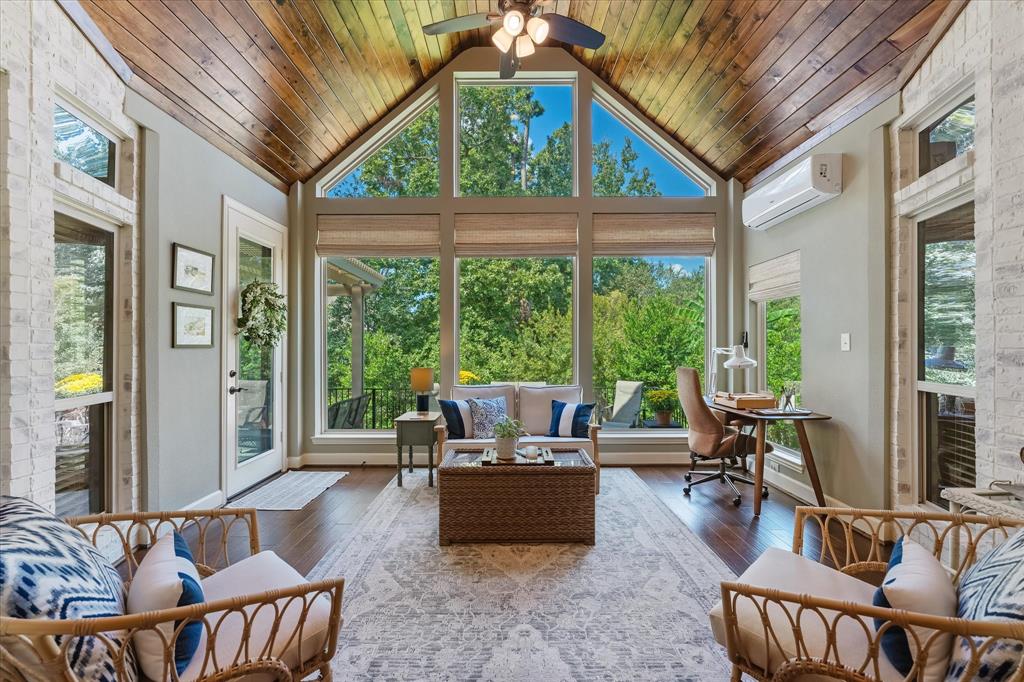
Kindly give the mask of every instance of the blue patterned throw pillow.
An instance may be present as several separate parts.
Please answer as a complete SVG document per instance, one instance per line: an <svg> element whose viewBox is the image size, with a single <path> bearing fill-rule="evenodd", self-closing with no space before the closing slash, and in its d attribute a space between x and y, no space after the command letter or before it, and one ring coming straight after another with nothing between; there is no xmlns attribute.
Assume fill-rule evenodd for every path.
<svg viewBox="0 0 1024 682"><path fill-rule="evenodd" d="M958 617L973 620L995 621L1024 624L1024 528L1007 541L981 557L961 578L958 597ZM1008 638L997 641L982 654L980 667L971 679L987 682L1000 682L1009 679L1022 665L1022 643ZM960 680L971 660L971 645L962 637L957 637L947 674L947 681ZM987 638L973 638L975 647L983 646Z"/></svg>
<svg viewBox="0 0 1024 682"><path fill-rule="evenodd" d="M25 619L78 619L125 615L125 596L123 583L116 569L81 533L35 503L22 498L2 496L0 503L0 615ZM74 639L68 651L69 666L79 680L105 682L124 681L115 673L114 658L122 648L126 649L126 666L130 681L135 679L135 658L132 645L116 632L109 634L110 648L97 637L79 637ZM58 646L64 638L56 637Z"/></svg>
<svg viewBox="0 0 1024 682"><path fill-rule="evenodd" d="M588 437L588 426L595 404L573 403L567 403L552 399L552 418L548 437L563 437L584 438Z"/></svg>
<svg viewBox="0 0 1024 682"><path fill-rule="evenodd" d="M494 438L494 426L507 415L506 401L504 397L490 399L468 398L472 421L473 438Z"/></svg>
<svg viewBox="0 0 1024 682"><path fill-rule="evenodd" d="M447 426L448 438L453 439L472 439L474 432L471 412L468 400L438 400Z"/></svg>

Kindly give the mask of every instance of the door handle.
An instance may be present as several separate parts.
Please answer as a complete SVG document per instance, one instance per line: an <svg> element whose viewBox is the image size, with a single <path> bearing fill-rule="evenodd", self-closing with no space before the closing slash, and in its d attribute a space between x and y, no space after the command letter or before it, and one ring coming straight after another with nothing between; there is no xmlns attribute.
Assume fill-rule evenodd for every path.
<svg viewBox="0 0 1024 682"><path fill-rule="evenodd" d="M228 390L229 394L233 395L240 392L244 391L248 390L247 389L243 387L231 386Z"/></svg>

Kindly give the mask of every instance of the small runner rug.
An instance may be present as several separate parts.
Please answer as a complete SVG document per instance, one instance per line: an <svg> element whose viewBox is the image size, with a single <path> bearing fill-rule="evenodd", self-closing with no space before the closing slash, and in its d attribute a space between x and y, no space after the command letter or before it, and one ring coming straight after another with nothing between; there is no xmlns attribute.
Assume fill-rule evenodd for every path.
<svg viewBox="0 0 1024 682"><path fill-rule="evenodd" d="M231 502L226 506L233 508L244 508L253 507L259 510L300 510L346 475L348 472L332 471L289 471L238 499Z"/></svg>
<svg viewBox="0 0 1024 682"><path fill-rule="evenodd" d="M574 544L474 544L437 546L437 488L427 487L421 471L405 477L403 489L392 483L380 493L348 537L329 550L308 577L342 576L346 579L338 653L333 662L335 680L501 680L554 682L564 680L729 680L731 671L723 649L713 638L707 614L720 597L720 581L735 579L730 570L657 496L630 468L607 468L602 471L602 492L597 498L597 546Z"/></svg>

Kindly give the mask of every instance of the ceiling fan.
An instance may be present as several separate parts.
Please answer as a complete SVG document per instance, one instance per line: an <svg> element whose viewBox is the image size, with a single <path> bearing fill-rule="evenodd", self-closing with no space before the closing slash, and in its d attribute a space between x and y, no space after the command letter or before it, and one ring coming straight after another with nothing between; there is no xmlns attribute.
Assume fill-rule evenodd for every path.
<svg viewBox="0 0 1024 682"><path fill-rule="evenodd" d="M604 34L580 22L556 13L541 13L542 9L551 4L553 0L534 0L530 2L520 2L516 0L499 0L497 13L483 12L445 20L424 26L423 30L426 35L436 35L476 29L498 24L502 25L492 36L492 41L501 52L499 74L502 79L511 78L519 68L520 59L535 53L535 45L541 44L549 37L562 42L590 49L598 49L605 40Z"/></svg>

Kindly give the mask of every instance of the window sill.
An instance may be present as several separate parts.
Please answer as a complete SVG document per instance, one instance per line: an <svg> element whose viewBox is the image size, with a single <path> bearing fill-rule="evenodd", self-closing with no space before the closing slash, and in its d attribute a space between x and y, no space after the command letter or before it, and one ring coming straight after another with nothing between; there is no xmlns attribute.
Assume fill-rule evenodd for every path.
<svg viewBox="0 0 1024 682"><path fill-rule="evenodd" d="M668 443L686 445L688 433L686 429L625 429L620 432L610 432L600 431L599 436L599 443L620 444L651 444ZM309 438L312 445L337 445L341 444L360 445L394 444L396 435L394 430L370 431L364 430L347 432L324 432Z"/></svg>

